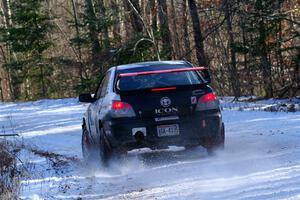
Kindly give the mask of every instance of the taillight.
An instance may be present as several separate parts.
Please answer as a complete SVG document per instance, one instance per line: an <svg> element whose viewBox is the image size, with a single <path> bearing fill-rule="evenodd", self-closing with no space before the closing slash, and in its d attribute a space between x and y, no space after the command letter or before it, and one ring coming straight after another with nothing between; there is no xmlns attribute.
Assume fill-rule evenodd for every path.
<svg viewBox="0 0 300 200"><path fill-rule="evenodd" d="M219 102L216 95L213 93L209 93L199 98L196 108L197 111L209 110L214 109L219 109Z"/></svg>
<svg viewBox="0 0 300 200"><path fill-rule="evenodd" d="M209 93L203 96L198 100L202 103L204 103L209 102L217 100L217 98L215 94L213 93Z"/></svg>
<svg viewBox="0 0 300 200"><path fill-rule="evenodd" d="M112 105L112 109L114 110L118 110L127 109L131 108L131 105L130 104L119 101L113 101Z"/></svg>
<svg viewBox="0 0 300 200"><path fill-rule="evenodd" d="M125 102L119 101L114 101L112 102L111 111L111 116L115 118L124 117L132 117L136 116L134 111L131 105Z"/></svg>

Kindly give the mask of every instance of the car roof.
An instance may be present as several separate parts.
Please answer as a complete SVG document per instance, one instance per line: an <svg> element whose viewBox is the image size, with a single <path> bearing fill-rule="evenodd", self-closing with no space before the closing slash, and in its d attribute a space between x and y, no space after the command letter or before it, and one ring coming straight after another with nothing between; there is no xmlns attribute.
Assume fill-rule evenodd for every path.
<svg viewBox="0 0 300 200"><path fill-rule="evenodd" d="M186 65L189 63L185 61L148 61L146 62L142 62L129 64L121 65L117 66L117 70L122 70L133 69L142 67L163 66L182 65Z"/></svg>

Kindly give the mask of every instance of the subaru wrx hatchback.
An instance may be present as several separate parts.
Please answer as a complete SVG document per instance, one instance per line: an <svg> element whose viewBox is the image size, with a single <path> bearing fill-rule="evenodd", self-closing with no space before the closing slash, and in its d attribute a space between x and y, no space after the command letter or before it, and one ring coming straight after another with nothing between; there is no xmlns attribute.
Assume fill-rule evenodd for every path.
<svg viewBox="0 0 300 200"><path fill-rule="evenodd" d="M125 152L138 148L147 147L152 149L163 148L168 148L170 145L181 146L188 148L201 145L207 149L209 153L213 153L215 149L224 147L224 126L217 97L209 85L210 81L210 76L207 69L202 67L194 67L189 63L185 61L157 61L153 62L146 62L123 65L110 68L99 85L94 95L90 94L81 94L79 98L81 102L91 102L83 118L82 131L82 145L83 155L86 159L90 159L92 155L97 155L104 161L111 157L113 152Z"/></svg>

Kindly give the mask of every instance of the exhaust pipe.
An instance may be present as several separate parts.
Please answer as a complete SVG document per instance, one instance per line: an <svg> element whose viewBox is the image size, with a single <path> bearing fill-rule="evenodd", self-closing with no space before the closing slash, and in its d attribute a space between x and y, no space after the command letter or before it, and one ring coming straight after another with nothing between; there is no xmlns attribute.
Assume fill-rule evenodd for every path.
<svg viewBox="0 0 300 200"><path fill-rule="evenodd" d="M137 128L133 128L132 131L132 135L135 139L137 143L141 143L145 138L147 134L146 131L146 127L139 127Z"/></svg>
<svg viewBox="0 0 300 200"><path fill-rule="evenodd" d="M145 137L143 132L139 131L135 133L134 136L135 139L137 143L141 143L144 139L144 137Z"/></svg>

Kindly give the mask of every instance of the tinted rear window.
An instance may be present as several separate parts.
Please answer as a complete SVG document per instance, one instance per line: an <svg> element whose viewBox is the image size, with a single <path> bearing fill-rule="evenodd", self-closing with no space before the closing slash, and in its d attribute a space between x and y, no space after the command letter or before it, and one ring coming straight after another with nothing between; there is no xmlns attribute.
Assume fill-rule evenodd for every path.
<svg viewBox="0 0 300 200"><path fill-rule="evenodd" d="M197 73L193 71L192 71L187 72L165 73L159 74L145 75L124 77L120 78L117 82L117 88L122 91L127 91L144 89L155 88L165 87L172 86L179 86L188 85L201 84L202 82L200 78L197 74Z"/></svg>

